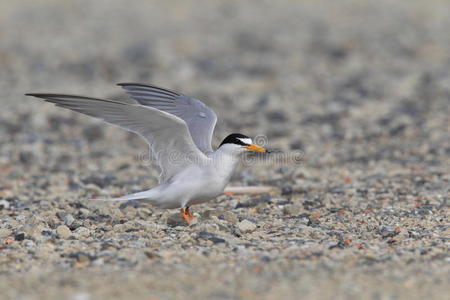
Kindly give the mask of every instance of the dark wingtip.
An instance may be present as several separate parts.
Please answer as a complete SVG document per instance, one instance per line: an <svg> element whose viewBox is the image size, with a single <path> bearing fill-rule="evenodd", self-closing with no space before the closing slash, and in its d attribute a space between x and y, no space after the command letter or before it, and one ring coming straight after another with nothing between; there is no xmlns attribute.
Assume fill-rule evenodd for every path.
<svg viewBox="0 0 450 300"><path fill-rule="evenodd" d="M30 96L40 98L44 98L57 96L53 94L43 93L26 93L25 96Z"/></svg>
<svg viewBox="0 0 450 300"><path fill-rule="evenodd" d="M25 96L28 96L41 98L46 94L37 93L26 93Z"/></svg>
<svg viewBox="0 0 450 300"><path fill-rule="evenodd" d="M133 85L144 85L145 87L145 84L136 83L126 82L122 82L115 84L118 86L124 87L122 86Z"/></svg>
<svg viewBox="0 0 450 300"><path fill-rule="evenodd" d="M126 86L131 86L148 87L158 89L164 92L169 93L175 96L179 96L183 95L178 92L165 88L157 86L152 84L134 83L127 82L123 82L121 83L117 83L116 85L121 87L125 87L126 90Z"/></svg>

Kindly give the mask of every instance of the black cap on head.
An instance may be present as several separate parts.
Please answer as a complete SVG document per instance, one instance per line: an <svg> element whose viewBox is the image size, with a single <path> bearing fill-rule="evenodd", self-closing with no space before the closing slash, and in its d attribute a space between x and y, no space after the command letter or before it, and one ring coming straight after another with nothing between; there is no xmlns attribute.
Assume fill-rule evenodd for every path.
<svg viewBox="0 0 450 300"><path fill-rule="evenodd" d="M224 144L235 144L243 146L248 146L249 144L243 142L242 139L247 139L251 140L249 137L239 133L235 133L228 135L222 142L219 147L223 145Z"/></svg>

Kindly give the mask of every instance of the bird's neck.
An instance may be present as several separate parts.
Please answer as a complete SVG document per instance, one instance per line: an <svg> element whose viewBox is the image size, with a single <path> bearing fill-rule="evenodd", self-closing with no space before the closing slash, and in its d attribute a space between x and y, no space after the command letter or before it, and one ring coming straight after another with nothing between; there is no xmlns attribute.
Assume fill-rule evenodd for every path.
<svg viewBox="0 0 450 300"><path fill-rule="evenodd" d="M229 180L239 161L239 156L223 151L219 148L219 149L210 155L210 157L215 168L217 173L228 181Z"/></svg>

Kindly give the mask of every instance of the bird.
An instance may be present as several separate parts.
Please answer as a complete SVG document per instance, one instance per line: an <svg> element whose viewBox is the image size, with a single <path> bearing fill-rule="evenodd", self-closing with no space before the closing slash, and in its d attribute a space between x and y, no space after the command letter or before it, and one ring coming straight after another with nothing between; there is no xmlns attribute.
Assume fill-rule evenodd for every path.
<svg viewBox="0 0 450 300"><path fill-rule="evenodd" d="M118 83L135 102L133 104L117 101L74 95L51 93L28 93L24 95L40 98L57 106L90 116L139 135L149 144L150 151L161 171L158 185L150 189L114 198L100 199L107 201L119 201L142 200L158 208L167 209L179 209L181 215L188 224L195 218L189 210L191 206L209 201L222 194L238 164L241 154L248 151L268 153L268 150L255 144L249 136L239 133L232 133L225 137L217 149L213 150L211 142L217 119L216 113L201 101L172 90L150 84L130 83Z"/></svg>

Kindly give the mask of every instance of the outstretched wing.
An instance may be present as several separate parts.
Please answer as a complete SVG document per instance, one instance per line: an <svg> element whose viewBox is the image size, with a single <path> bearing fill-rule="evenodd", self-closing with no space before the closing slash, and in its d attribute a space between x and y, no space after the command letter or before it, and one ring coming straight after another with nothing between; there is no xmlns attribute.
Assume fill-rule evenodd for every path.
<svg viewBox="0 0 450 300"><path fill-rule="evenodd" d="M150 85L134 83L119 83L118 85L125 89L130 96L141 104L161 110L174 115L185 121L194 142L203 153L213 152L211 142L213 133L217 120L216 114L200 100L194 99L170 90Z"/></svg>
<svg viewBox="0 0 450 300"><path fill-rule="evenodd" d="M58 106L73 110L99 119L140 135L148 142L156 160L162 171L160 178L160 182L164 182L170 179L173 175L189 165L196 162L202 162L206 157L195 145L188 130L186 123L181 119L176 116L148 106L136 105L100 99L78 96L58 94L40 94L34 93L26 95L41 98Z"/></svg>

